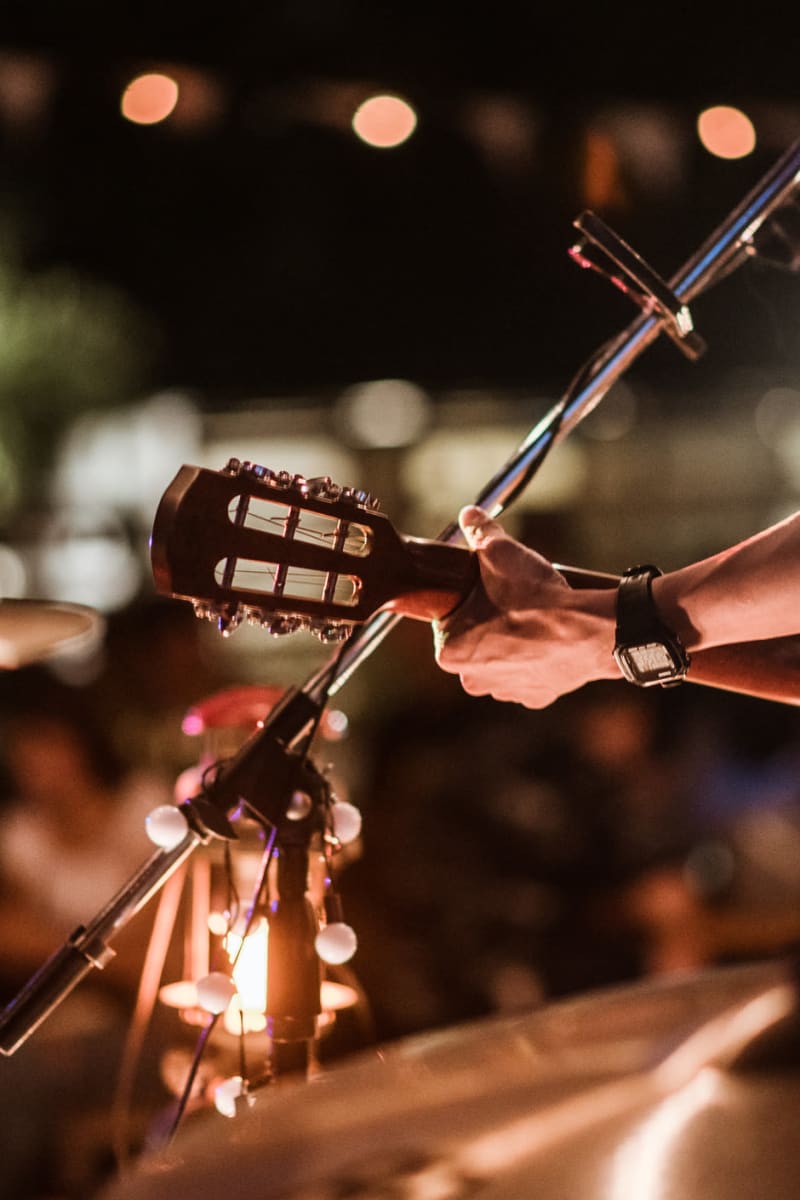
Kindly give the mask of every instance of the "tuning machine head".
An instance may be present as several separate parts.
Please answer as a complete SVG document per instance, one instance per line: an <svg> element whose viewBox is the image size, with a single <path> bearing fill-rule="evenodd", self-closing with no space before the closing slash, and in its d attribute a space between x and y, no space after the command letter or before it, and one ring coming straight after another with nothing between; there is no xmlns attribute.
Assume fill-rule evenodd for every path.
<svg viewBox="0 0 800 1200"><path fill-rule="evenodd" d="M353 626L346 622L332 622L328 620L311 620L309 627L311 633L324 643L340 643L346 640L351 634Z"/></svg>
<svg viewBox="0 0 800 1200"><path fill-rule="evenodd" d="M338 485L328 476L320 476L309 478L286 470L274 471L267 467L247 460L243 461L235 457L229 459L223 470L226 474L249 477L258 482L285 491L293 488L303 496L330 502L343 501L351 503L356 507L370 511L378 511L381 506L379 499L364 489Z"/></svg>
<svg viewBox="0 0 800 1200"><path fill-rule="evenodd" d="M245 622L262 630L273 637L280 637L303 631L309 632L325 644L341 643L351 634L353 626L350 622L341 621L335 622L328 619L315 619L302 615L269 613L256 607L244 605L218 604L202 601L194 601L193 608L196 617L213 622L223 637L228 637Z"/></svg>

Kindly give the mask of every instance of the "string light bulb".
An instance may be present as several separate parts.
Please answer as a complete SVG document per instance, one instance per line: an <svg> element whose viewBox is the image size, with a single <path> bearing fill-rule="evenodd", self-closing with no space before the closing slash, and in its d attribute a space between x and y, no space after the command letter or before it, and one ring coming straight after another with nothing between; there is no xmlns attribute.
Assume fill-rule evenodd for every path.
<svg viewBox="0 0 800 1200"><path fill-rule="evenodd" d="M362 818L360 810L348 802L342 801L336 801L331 805L330 812L331 827L334 836L340 844L346 845L353 841L359 836L362 826Z"/></svg>
<svg viewBox="0 0 800 1200"><path fill-rule="evenodd" d="M157 807L150 812L145 819L145 827L147 835L154 844L165 850L172 849L182 841L188 832L189 828L187 819L183 812L175 805L165 804Z"/></svg>
<svg viewBox="0 0 800 1200"><path fill-rule="evenodd" d="M255 1097L250 1093L242 1076L236 1075L224 1080L215 1087L214 1094L214 1106L220 1114L228 1118L234 1118L237 1114L237 1100L244 1099L250 1107L255 1103Z"/></svg>
<svg viewBox="0 0 800 1200"><path fill-rule="evenodd" d="M221 972L212 972L197 982L197 1003L210 1014L218 1015L226 1011L236 992L236 985L230 977Z"/></svg>
<svg viewBox="0 0 800 1200"><path fill-rule="evenodd" d="M338 965L349 961L353 956L357 948L357 938L354 929L344 922L333 922L324 926L317 934L315 940L315 949L320 959L330 965Z"/></svg>

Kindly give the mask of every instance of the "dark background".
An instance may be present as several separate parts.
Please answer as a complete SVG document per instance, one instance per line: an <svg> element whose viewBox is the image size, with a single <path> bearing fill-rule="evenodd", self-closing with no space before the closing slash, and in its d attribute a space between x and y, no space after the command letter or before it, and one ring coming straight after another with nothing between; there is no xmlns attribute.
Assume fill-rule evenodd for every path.
<svg viewBox="0 0 800 1200"><path fill-rule="evenodd" d="M800 135L797 16L763 6L709 11L698 5L390 4L367 0L118 4L0 1L0 586L9 559L23 566L30 599L74 599L111 611L102 655L65 677L69 692L84 692L126 765L153 771L171 798L178 772L196 763L201 748L180 731L188 707L230 684L298 685L329 651L305 635L275 640L246 627L224 641L184 603L154 597L146 544L158 498L180 464L237 444L239 455L343 448L351 482L378 493L399 529L432 537L499 467L493 433L511 450L596 349L636 316L627 297L569 260L575 216L590 206L669 279ZM331 749L338 787L364 811L364 836L342 876L343 903L360 941L354 968L372 1005L373 1029L339 1023L340 1049L498 1012L529 1012L550 998L670 968L625 916L628 896L666 876L685 900L786 917L794 939L800 893L797 708L696 687L640 692L621 683L588 687L541 712L470 696L434 663L429 627L405 621L342 691L351 734ZM577 430L578 482L513 510L516 532L558 561L617 571L638 560L678 565L734 542L797 506L800 278L753 262L691 304L708 353L691 365L663 338L630 370L633 421L608 440ZM20 1059L3 1151L6 1176L42 1169L41 1140L66 1153L60 1124L101 1099L75 1074L54 1091L53 1046L34 1040L41 1065ZM419 383L434 412L416 443L380 447L347 440L336 406L350 384L395 377ZM355 105L374 92L400 92L420 118L415 136L393 151L361 145L348 126ZM759 133L755 154L734 162L711 157L696 138L698 112L716 103L742 107ZM138 127L120 116L120 95L134 76L155 69L177 77L183 97L172 119ZM782 946L767 922L735 943L704 946L692 966L766 955ZM118 406L119 426L81 425L71 445L71 492L49 487L48 470L75 418ZM405 470L430 433L462 453L425 478ZM612 176L599 202L588 189L590 148L612 149ZM173 392L199 414L193 442L160 394ZM128 607L102 586L136 561ZM7 673L9 713L20 708L21 676ZM12 1116L37 1137L32 1147L20 1140ZM44 560L62 545L89 555ZM674 941L693 929L678 908ZM448 483L446 519L432 502ZM664 147L664 170L642 170ZM639 129L638 160L625 139Z"/></svg>
<svg viewBox="0 0 800 1200"><path fill-rule="evenodd" d="M702 17L694 6L564 11L536 5L416 5L299 1L221 6L6 4L0 17L0 49L33 56L48 69L49 100L34 128L4 128L0 209L17 232L24 262L34 273L62 263L121 289L149 323L140 364L152 385L196 386L209 405L235 404L238 396L334 388L362 378L411 377L433 389L471 384L561 387L590 350L631 317L629 303L568 262L572 220L584 206L581 177L586 130L616 107L662 111L690 144L696 115L708 103L733 103L757 114L769 109L771 133L752 157L733 163L711 158L697 143L686 151L681 180L649 196L628 180L625 198L602 215L663 274L669 277L760 177L800 129L795 110L796 45L791 18ZM700 306L699 323L713 344L709 378L726 366L787 354L783 281L746 298L747 318L741 319L739 285ZM420 125L408 144L379 152L310 115L309 97L349 86L399 91L417 107ZM172 66L197 71L217 89L213 113L197 123L136 127L118 115L122 87L138 71ZM486 97L511 99L536 119L536 149L529 159L500 167L487 160L469 131L464 113ZM655 350L659 372L686 371L678 355Z"/></svg>

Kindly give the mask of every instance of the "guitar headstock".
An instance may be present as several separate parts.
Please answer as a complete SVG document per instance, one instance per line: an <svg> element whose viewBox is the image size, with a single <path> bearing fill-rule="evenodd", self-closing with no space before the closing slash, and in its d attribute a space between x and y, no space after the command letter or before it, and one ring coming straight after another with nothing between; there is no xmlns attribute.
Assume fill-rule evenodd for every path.
<svg viewBox="0 0 800 1200"><path fill-rule="evenodd" d="M312 478L233 459L220 471L184 465L162 497L155 518L151 540L151 559L157 589L164 594L193 601L197 615L214 620L225 635L246 620L276 635L307 629L325 642L339 641L381 607L416 588L434 588L427 567L420 571L412 540L399 535L379 509L379 502L367 492L337 485L328 477ZM454 548L433 544L451 553ZM442 586L452 587L449 577Z"/></svg>
<svg viewBox="0 0 800 1200"><path fill-rule="evenodd" d="M445 616L479 582L478 558L461 545L400 534L379 509L379 502L367 491L335 485L329 477L312 478L233 459L220 471L184 464L165 492L158 507L151 537L151 559L156 587L162 594L193 602L196 614L214 621L225 636L247 621L276 636L306 629L325 642L341 641L381 608L427 621ZM573 587L617 587L618 576L558 566L566 581Z"/></svg>

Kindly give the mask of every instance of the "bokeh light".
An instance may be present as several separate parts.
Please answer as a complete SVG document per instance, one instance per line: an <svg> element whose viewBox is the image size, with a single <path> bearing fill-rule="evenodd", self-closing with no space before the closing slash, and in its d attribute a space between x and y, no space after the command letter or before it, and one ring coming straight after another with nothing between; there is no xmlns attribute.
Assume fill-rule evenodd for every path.
<svg viewBox="0 0 800 1200"><path fill-rule="evenodd" d="M431 405L427 395L417 384L401 379L382 379L358 384L345 390L338 402L338 410L346 433L353 444L376 447L399 447L412 444L418 440L430 420Z"/></svg>
<svg viewBox="0 0 800 1200"><path fill-rule="evenodd" d="M417 116L411 105L399 96L387 95L376 95L363 102L355 112L352 122L353 130L362 141L377 148L392 148L404 143L413 133L417 124Z"/></svg>
<svg viewBox="0 0 800 1200"><path fill-rule="evenodd" d="M699 138L706 150L714 156L727 159L735 159L744 157L752 153L756 144L756 136L754 127L750 119L738 108L721 105L706 109L698 116L697 129Z"/></svg>
<svg viewBox="0 0 800 1200"><path fill-rule="evenodd" d="M132 80L124 91L121 102L121 112L125 118L136 124L149 125L158 123L166 119L176 107L179 96L178 84L169 76L158 73L147 73L139 76Z"/></svg>

